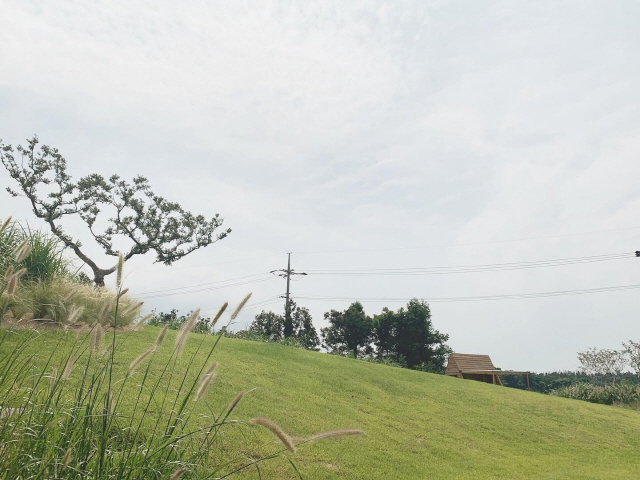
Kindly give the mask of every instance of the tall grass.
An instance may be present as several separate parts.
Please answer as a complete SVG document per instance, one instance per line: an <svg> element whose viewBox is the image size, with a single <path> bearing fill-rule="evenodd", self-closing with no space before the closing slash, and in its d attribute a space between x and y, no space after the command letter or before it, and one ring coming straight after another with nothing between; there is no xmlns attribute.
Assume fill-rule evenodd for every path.
<svg viewBox="0 0 640 480"><path fill-rule="evenodd" d="M43 231L33 230L28 226L25 228L14 222L10 222L0 236L0 270L4 272L12 264L15 269L26 268L25 280L34 281L40 280L45 282L53 280L56 276L71 276L72 263L64 258L64 247L56 237ZM24 242L30 246L29 254L19 261L15 261L14 253L17 247Z"/></svg>
<svg viewBox="0 0 640 480"><path fill-rule="evenodd" d="M610 405L626 406L631 408L640 409L640 385L636 385L624 382L615 384L596 385L583 382L563 387L552 393L558 396L587 401L592 403L596 403Z"/></svg>
<svg viewBox="0 0 640 480"><path fill-rule="evenodd" d="M219 438L224 428L249 424L232 418L234 411L245 394L241 391L221 412L210 410L204 426L195 425L192 404L205 401L215 376L216 364L211 360L222 334L218 335L211 346L207 347L203 337L184 368L178 361L194 322L185 322L175 345L163 345L166 328L152 345L140 346L141 352L129 365L124 373L114 367L130 333L117 333L121 297L120 290L112 297L111 322L105 328L98 322L84 335L63 334L48 354L40 351L37 363L28 353L30 344L39 334L34 331L21 335L18 344L0 356L0 478L84 478L109 479L212 478L225 478L277 456L286 451L295 451L295 445L282 429L265 418L254 419L254 424L268 429L282 441L283 447L266 456L249 461L240 456L230 460L222 460ZM165 364L157 364L156 353L160 348L172 348L172 352ZM305 443L338 435L332 431L298 442ZM12 332L0 329L0 351ZM124 401L132 390L137 392L132 406ZM298 471L292 460L288 459L293 470Z"/></svg>

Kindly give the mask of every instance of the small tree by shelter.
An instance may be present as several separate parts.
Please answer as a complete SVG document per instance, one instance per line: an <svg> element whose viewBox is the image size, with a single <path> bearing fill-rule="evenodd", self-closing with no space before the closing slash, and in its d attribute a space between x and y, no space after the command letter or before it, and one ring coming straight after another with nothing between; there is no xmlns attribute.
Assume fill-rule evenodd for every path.
<svg viewBox="0 0 640 480"><path fill-rule="evenodd" d="M93 271L95 285L103 286L105 277L116 271L116 266L102 268L81 249L81 242L64 231L60 222L64 217L77 216L83 220L96 243L110 256L119 256L118 252L114 246L114 237L119 236L128 239L131 246L124 254L125 260L151 251L157 256L155 261L169 265L194 251L224 238L230 233L230 229L215 233L224 222L217 213L210 221L201 215L195 215L185 210L177 203L169 201L153 192L146 178L138 175L130 183L113 174L108 180L98 174L91 174L74 183L67 173L66 159L54 148L44 145L37 149L38 139L34 135L25 147L18 145L15 150L11 145L4 145L0 140L0 159L12 178L17 182L18 189L6 188L12 196L25 196L30 202L34 214L47 223L52 233ZM105 210L112 212L110 218L105 218ZM16 151L19 157L13 156Z"/></svg>
<svg viewBox="0 0 640 480"><path fill-rule="evenodd" d="M629 343L623 343L624 350L627 356L629 365L633 370L638 378L640 379L640 342L635 342L629 339Z"/></svg>

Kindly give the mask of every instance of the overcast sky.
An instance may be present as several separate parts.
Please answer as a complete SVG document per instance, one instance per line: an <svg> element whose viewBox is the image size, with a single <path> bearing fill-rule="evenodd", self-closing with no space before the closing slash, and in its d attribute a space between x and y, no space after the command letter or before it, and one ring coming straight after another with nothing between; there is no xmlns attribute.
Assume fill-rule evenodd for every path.
<svg viewBox="0 0 640 480"><path fill-rule="evenodd" d="M197 214L220 214L233 234L169 267L153 265L151 256L129 262L127 281L149 308L214 311L225 300L235 303L252 290L254 307L242 313L237 327L243 327L262 307L282 311L285 280L258 275L233 282L224 281L286 267L286 252L291 252L296 271L425 267L508 263L626 253L640 249L640 38L638 1L448 1L116 2L39 2L1 0L0 11L0 140L13 145L33 135L62 152L74 177L92 173L147 176L156 191ZM619 348L621 340L640 339L640 289L555 297L464 302L430 302L436 328L451 335L450 344L458 353L488 353L499 367L537 371L577 368L576 352L590 347ZM388 276L309 275L292 282L292 296L309 308L319 329L325 310L346 308L355 299L468 297L584 289L640 284L640 259L629 257L618 260L506 271ZM11 215L35 224L25 201L0 192L0 217ZM407 302L362 300L368 314L378 313L384 306L395 309ZM88 233L72 222L67 229L90 245ZM1 170L0 186L9 186L12 180ZM257 283L210 289L257 279ZM104 266L114 261L98 255Z"/></svg>

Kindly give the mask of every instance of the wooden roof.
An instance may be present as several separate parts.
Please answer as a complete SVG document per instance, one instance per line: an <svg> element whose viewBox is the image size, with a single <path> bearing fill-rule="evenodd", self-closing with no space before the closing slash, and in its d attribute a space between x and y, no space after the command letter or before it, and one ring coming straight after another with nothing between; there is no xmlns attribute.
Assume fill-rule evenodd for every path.
<svg viewBox="0 0 640 480"><path fill-rule="evenodd" d="M452 353L449 357L448 366L454 367L461 372L464 373L492 370L496 370L496 368L488 355Z"/></svg>

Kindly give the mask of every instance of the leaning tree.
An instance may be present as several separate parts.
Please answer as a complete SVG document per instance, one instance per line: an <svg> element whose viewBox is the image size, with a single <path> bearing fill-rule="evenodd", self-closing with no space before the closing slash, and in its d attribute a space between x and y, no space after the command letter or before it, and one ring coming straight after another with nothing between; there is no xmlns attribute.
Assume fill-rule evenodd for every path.
<svg viewBox="0 0 640 480"><path fill-rule="evenodd" d="M179 205L153 193L146 178L137 175L130 184L115 174L107 179L98 174L91 174L73 182L67 171L66 161L57 149L44 145L38 147L38 138L34 136L25 147L5 145L0 141L0 159L12 178L17 182L19 189L6 188L12 196L24 196L29 200L34 214L47 223L52 232L93 271L95 285L103 286L105 277L116 270L116 266L101 268L81 249L82 243L65 232L60 224L64 217L77 216L83 220L94 239L104 250L107 255L118 257L119 253L114 245L114 238L121 236L129 240L131 245L127 253L123 252L125 260L153 251L157 262L169 265L199 248L207 246L225 237L230 233L230 229L215 233L224 221L217 214L210 220L186 211Z"/></svg>

